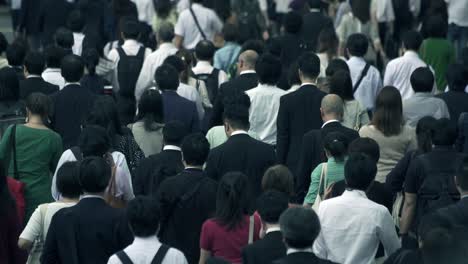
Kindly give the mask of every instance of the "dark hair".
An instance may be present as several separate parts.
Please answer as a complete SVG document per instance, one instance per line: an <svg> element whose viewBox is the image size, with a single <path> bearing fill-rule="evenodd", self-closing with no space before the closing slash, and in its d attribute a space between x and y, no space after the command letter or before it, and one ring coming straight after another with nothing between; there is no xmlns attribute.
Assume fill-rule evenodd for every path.
<svg viewBox="0 0 468 264"><path fill-rule="evenodd" d="M447 22L439 15L436 15L429 17L426 22L426 32L429 38L444 38L445 40L447 33Z"/></svg>
<svg viewBox="0 0 468 264"><path fill-rule="evenodd" d="M176 69L170 65L166 64L164 64L157 68L155 72L155 78L154 78L158 88L161 90L170 90L174 91L178 89L179 83L179 75Z"/></svg>
<svg viewBox="0 0 468 264"><path fill-rule="evenodd" d="M394 87L390 86L385 86L380 92L377 97L374 115L371 123L387 137L400 134L402 127L404 123L402 105L402 101L400 92Z"/></svg>
<svg viewBox="0 0 468 264"><path fill-rule="evenodd" d="M423 39L422 35L418 31L410 30L406 32L405 32L402 37L403 44L405 49L409 50L418 51L423 41Z"/></svg>
<svg viewBox="0 0 468 264"><path fill-rule="evenodd" d="M255 39L250 39L246 41L245 41L241 48L241 53L248 50L252 50L254 51L260 56L263 54L265 46L263 41Z"/></svg>
<svg viewBox="0 0 468 264"><path fill-rule="evenodd" d="M433 88L435 79L433 74L431 70L427 67L418 67L420 68L415 69L411 75L410 79L411 85L414 91L417 92L431 92Z"/></svg>
<svg viewBox="0 0 468 264"><path fill-rule="evenodd" d="M0 213L2 213L2 217L6 217L5 216L8 212L9 214L11 209L15 209L16 212L15 204L15 200L11 194L10 193L7 182L7 165L6 165L4 160L0 160ZM15 215L17 213L15 212L14 212Z"/></svg>
<svg viewBox="0 0 468 264"><path fill-rule="evenodd" d="M42 53L36 52L30 52L26 57L24 63L26 69L30 74L41 75L44 70L45 66L45 59Z"/></svg>
<svg viewBox="0 0 468 264"><path fill-rule="evenodd" d="M86 120L86 125L97 125L102 127L106 129L108 135L112 143L112 146L116 146L118 138L118 135L122 135L124 134L117 109L117 105L113 98L108 96L100 96L95 99L90 112Z"/></svg>
<svg viewBox="0 0 468 264"><path fill-rule="evenodd" d="M362 153L368 156L369 157L376 163L379 161L380 157L380 148L378 144L375 140L371 138L366 137L364 138L358 138L351 142L348 148L348 152L349 154L354 153Z"/></svg>
<svg viewBox="0 0 468 264"><path fill-rule="evenodd" d="M26 99L25 104L27 109L33 114L39 115L43 118L47 117L50 111L51 103L52 105L51 99L47 95L40 93L35 92L29 95Z"/></svg>
<svg viewBox="0 0 468 264"><path fill-rule="evenodd" d="M434 131L432 139L433 144L437 146L452 146L455 144L457 137L457 129L455 124L448 119L446 118L442 118L438 120L437 120L434 125Z"/></svg>
<svg viewBox="0 0 468 264"><path fill-rule="evenodd" d="M265 192L269 190L275 190L283 193L291 197L294 193L294 178L290 170L286 166L282 165L276 165L267 169L262 178L262 190Z"/></svg>
<svg viewBox="0 0 468 264"><path fill-rule="evenodd" d="M144 129L147 131L155 131L154 123L164 123L164 114L163 101L162 96L158 90L152 89L147 89L142 95L138 105L138 114L136 119L144 122Z"/></svg>
<svg viewBox="0 0 468 264"><path fill-rule="evenodd" d="M309 52L300 56L297 61L299 66L299 69L304 76L314 79L318 77L320 73L320 59L315 53Z"/></svg>
<svg viewBox="0 0 468 264"><path fill-rule="evenodd" d="M176 52L176 56L178 57L184 62L185 68L184 72L182 73L180 78L181 82L186 83L188 83L189 77L192 75L192 71L191 67L193 66L194 59L195 61L193 54L189 51L184 49L180 49L180 50Z"/></svg>
<svg viewBox="0 0 468 264"><path fill-rule="evenodd" d="M337 35L333 27L327 27L322 30L321 31L318 38L318 45L317 49L319 53L326 53L328 58L328 61L330 61L336 56L338 52L339 40Z"/></svg>
<svg viewBox="0 0 468 264"><path fill-rule="evenodd" d="M344 71L348 73L350 73L350 71L349 67L345 61L337 58L330 61L326 70L325 73L327 77L333 76L337 71Z"/></svg>
<svg viewBox="0 0 468 264"><path fill-rule="evenodd" d="M228 42L237 42L239 39L239 31L238 26L230 23L226 23L224 26L223 31L224 40Z"/></svg>
<svg viewBox="0 0 468 264"><path fill-rule="evenodd" d="M457 179L457 182L461 189L465 191L468 191L468 156L464 156L463 160L458 170L456 175Z"/></svg>
<svg viewBox="0 0 468 264"><path fill-rule="evenodd" d="M221 225L225 226L228 230L232 230L245 223L244 216L248 214L249 204L249 198L246 191L249 189L249 182L246 175L240 172L227 172L221 179L219 183L216 202L216 209L215 218Z"/></svg>
<svg viewBox="0 0 468 264"><path fill-rule="evenodd" d="M73 32L82 32L85 25L85 21L82 15L80 10L77 9L77 10L72 11L69 15L67 21L67 27Z"/></svg>
<svg viewBox="0 0 468 264"><path fill-rule="evenodd" d="M7 40L3 33L0 32L0 54L2 54L7 50L8 46L9 45Z"/></svg>
<svg viewBox="0 0 468 264"><path fill-rule="evenodd" d="M158 17L164 19L168 17L170 13L173 6L172 2L169 0L153 0L154 8L155 11Z"/></svg>
<svg viewBox="0 0 468 264"><path fill-rule="evenodd" d="M444 263L459 264L466 263L466 252L467 244L466 239L467 231L465 227L456 227L450 228L438 227L434 227L425 234L421 249L422 261L428 264L435 264ZM447 260L451 260L448 263Z"/></svg>
<svg viewBox="0 0 468 264"><path fill-rule="evenodd" d="M70 49L72 48L74 44L74 41L73 32L67 28L61 27L57 29L54 36L56 45L63 48L64 49Z"/></svg>
<svg viewBox="0 0 468 264"><path fill-rule="evenodd" d="M156 199L150 197L140 196L130 201L126 211L130 227L133 233L137 237L148 237L156 235L160 223L161 215L160 207Z"/></svg>
<svg viewBox="0 0 468 264"><path fill-rule="evenodd" d="M428 116L421 118L418 122L416 128L416 134L418 146L418 151L421 153L427 153L431 151L432 149L432 136L434 132L435 125L437 121L434 117L430 116Z"/></svg>
<svg viewBox="0 0 468 264"><path fill-rule="evenodd" d="M74 55L68 55L63 58L63 59L61 63L61 73L64 78L66 82L79 82L81 79L84 73L84 65L83 61L80 56Z"/></svg>
<svg viewBox="0 0 468 264"><path fill-rule="evenodd" d="M198 60L200 60L207 61L212 59L216 50L216 49L212 42L207 40L203 40L199 42L198 43L195 48L195 54Z"/></svg>
<svg viewBox="0 0 468 264"><path fill-rule="evenodd" d="M370 10L371 0L353 0L350 2L352 13L353 15L359 19L362 24L366 24L370 19Z"/></svg>
<svg viewBox="0 0 468 264"><path fill-rule="evenodd" d="M82 153L83 157L96 156L102 156L106 154L110 150L111 146L111 142L106 129L100 126L94 125L88 125L83 128L80 134L78 141L78 145Z"/></svg>
<svg viewBox="0 0 468 264"><path fill-rule="evenodd" d="M296 61L292 63L288 71L288 82L289 86L298 85L302 84L299 76L299 66Z"/></svg>
<svg viewBox="0 0 468 264"><path fill-rule="evenodd" d="M450 91L455 91L464 92L468 84L468 67L466 67L462 64L453 64L449 65L447 70L446 75L447 80Z"/></svg>
<svg viewBox="0 0 468 264"><path fill-rule="evenodd" d="M368 50L369 42L368 37L365 35L360 33L356 33L349 36L346 43L346 47L348 51L351 56L364 57Z"/></svg>
<svg viewBox="0 0 468 264"><path fill-rule="evenodd" d="M84 50L82 53L82 58L85 64L88 71L88 74L92 76L96 75L96 68L99 63L100 56L97 50L93 48L91 48Z"/></svg>
<svg viewBox="0 0 468 264"><path fill-rule="evenodd" d="M49 45L51 46L46 47L44 51L46 62L46 66L50 68L60 68L61 66L61 62L65 55L65 53L62 48L58 47L54 45Z"/></svg>
<svg viewBox="0 0 468 264"><path fill-rule="evenodd" d="M330 94L335 94L339 96L345 101L347 101L354 100L353 87L352 80L350 75L349 72L343 71L344 70L340 70L336 72L335 72L331 78L329 80Z"/></svg>
<svg viewBox="0 0 468 264"><path fill-rule="evenodd" d="M248 130L250 126L249 118L250 98L247 103L240 101L245 100L249 97L244 93L240 93L235 97L238 97L240 102L236 103L237 102L233 102L226 104L225 103L223 115L225 121L231 126L236 129L241 129Z"/></svg>
<svg viewBox="0 0 468 264"><path fill-rule="evenodd" d="M274 190L270 190L263 193L257 200L257 210L263 222L274 224L278 223L281 215L287 208L288 210L288 205L289 197L284 193Z"/></svg>
<svg viewBox="0 0 468 264"><path fill-rule="evenodd" d="M107 161L102 157L93 156L84 158L80 163L79 170L79 179L81 184L82 190L86 193L100 193L105 191L109 183L111 176L111 168Z"/></svg>
<svg viewBox="0 0 468 264"><path fill-rule="evenodd" d="M195 133L185 137L181 145L182 152L184 161L188 165L197 166L201 166L205 163L210 151L210 145L206 138L200 133Z"/></svg>
<svg viewBox="0 0 468 264"><path fill-rule="evenodd" d="M302 16L299 13L291 11L286 14L284 18L284 26L285 30L287 33L296 34L300 32L303 24Z"/></svg>
<svg viewBox="0 0 468 264"><path fill-rule="evenodd" d="M24 64L24 60L27 52L26 46L18 43L13 43L7 47L6 53L6 57L9 65L12 66L21 66Z"/></svg>
<svg viewBox="0 0 468 264"><path fill-rule="evenodd" d="M179 121L170 121L165 124L165 125L163 129L163 135L164 143L167 145L171 145L180 146L184 138L187 134L187 132L184 124Z"/></svg>
<svg viewBox="0 0 468 264"><path fill-rule="evenodd" d="M170 42L173 40L174 36L174 28L172 24L167 22L168 23L162 23L159 28L158 33L157 31L158 40L164 42Z"/></svg>
<svg viewBox="0 0 468 264"><path fill-rule="evenodd" d="M315 240L320 233L321 227L319 219L316 213L312 210L306 208L300 207L294 207L286 210L281 216L279 221L282 234L286 245L291 248L298 249L303 249L312 247Z"/></svg>
<svg viewBox="0 0 468 264"><path fill-rule="evenodd" d="M370 185L374 181L377 171L377 166L374 160L365 154L363 153L351 153L345 165L345 178L346 184L348 188L366 191Z"/></svg>
<svg viewBox="0 0 468 264"><path fill-rule="evenodd" d="M259 57L256 63L256 67L255 67L259 80L260 84L276 85L280 78L281 74L282 68L280 60L276 57L270 54L264 54Z"/></svg>
<svg viewBox="0 0 468 264"><path fill-rule="evenodd" d="M185 63L183 59L176 55L170 55L172 56L168 56L164 61L163 64L165 64L169 65L173 67L177 70L178 73L182 73L183 72L187 69L187 65Z"/></svg>
<svg viewBox="0 0 468 264"><path fill-rule="evenodd" d="M3 67L5 68L0 69L0 101L18 101L19 99L19 80L15 70L11 68L7 67Z"/></svg>
<svg viewBox="0 0 468 264"><path fill-rule="evenodd" d="M264 54L268 53L276 57L281 58L281 55L283 51L283 43L280 37L271 37L273 38L269 38L265 43Z"/></svg>
<svg viewBox="0 0 468 264"><path fill-rule="evenodd" d="M138 22L134 21L133 19L123 18L121 21L121 30L124 38L129 39L134 39L134 40L138 39L139 34L140 34Z"/></svg>
<svg viewBox="0 0 468 264"><path fill-rule="evenodd" d="M349 144L348 140L345 135L339 132L331 132L326 135L324 139L324 147L336 161L340 162L344 161L348 151L348 144Z"/></svg>
<svg viewBox="0 0 468 264"><path fill-rule="evenodd" d="M321 9L322 7L322 1L320 0L310 0L308 1L304 1L304 2L308 3L309 7L312 8L317 9Z"/></svg>
<svg viewBox="0 0 468 264"><path fill-rule="evenodd" d="M57 190L60 192L63 197L70 198L78 198L82 193L79 177L79 163L75 161L76 162L66 162L58 169L56 179Z"/></svg>

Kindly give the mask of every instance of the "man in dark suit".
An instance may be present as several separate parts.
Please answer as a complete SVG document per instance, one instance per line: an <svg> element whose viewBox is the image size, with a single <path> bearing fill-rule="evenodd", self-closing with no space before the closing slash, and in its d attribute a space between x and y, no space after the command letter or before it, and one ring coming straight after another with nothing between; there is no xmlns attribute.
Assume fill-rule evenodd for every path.
<svg viewBox="0 0 468 264"><path fill-rule="evenodd" d="M309 0L310 12L306 13L303 17L302 37L307 46L312 48L312 50L316 50L318 45L318 39L321 32L324 28L334 28L333 22L330 17L324 15L321 11L321 6L322 0Z"/></svg>
<svg viewBox="0 0 468 264"><path fill-rule="evenodd" d="M211 123L211 127L223 125L223 115L225 100L231 98L233 94L240 92L244 92L253 88L257 87L258 83L258 77L255 71L255 67L258 55L255 51L251 50L247 50L239 55L238 63L237 64L238 68L237 70L239 74L237 77L221 85L218 95L213 106L213 114Z"/></svg>
<svg viewBox="0 0 468 264"><path fill-rule="evenodd" d="M270 263L283 257L286 256L286 248L283 242L283 238L279 226L279 220L280 216L288 207L288 196L278 191L268 191L260 196L257 202L257 210L262 220L262 224L265 235L262 239L257 241L252 244L245 247L242 252L243 260L243 264Z"/></svg>
<svg viewBox="0 0 468 264"><path fill-rule="evenodd" d="M312 210L301 207L287 209L280 217L280 228L284 238L284 242L288 250L287 256L279 260L272 262L275 264L333 264L334 262L318 258L311 250L315 240L318 236L321 228L319 219L315 212Z"/></svg>
<svg viewBox="0 0 468 264"><path fill-rule="evenodd" d="M314 168L319 164L326 161L326 158L323 147L322 139L331 132L339 132L346 136L350 142L359 137L359 133L354 130L345 127L340 124L343 114L343 101L338 95L327 95L322 100L320 111L324 124L321 129L315 129L310 131L304 135L302 143L302 152L301 150L296 176L296 183L295 187L296 191L295 203L303 204L302 203L310 185L310 175Z"/></svg>
<svg viewBox="0 0 468 264"><path fill-rule="evenodd" d="M111 255L123 249L131 243L133 239L124 210L112 208L104 201L104 194L111 177L111 168L105 159L101 157L89 157L81 161L79 177L84 194L79 202L74 206L60 210L53 216L44 246L42 254L41 263L47 264L58 263L83 264L106 263Z"/></svg>
<svg viewBox="0 0 468 264"><path fill-rule="evenodd" d="M248 176L250 182L250 186L254 198L258 197L261 193L261 183L264 172L271 166L275 164L275 155L273 147L267 144L252 138L247 134L249 127L249 110L250 102L249 97L245 94L239 94L236 102L226 106L224 113L224 124L226 132L229 138L225 143L213 149L210 154L206 166L206 172L209 177L218 181L226 172L237 171L242 172Z"/></svg>
<svg viewBox="0 0 468 264"><path fill-rule="evenodd" d="M40 13L39 16L39 26L42 37L43 47L54 43L54 35L57 29L62 26L66 25L67 20L69 13L72 11L73 5L66 0L42 0Z"/></svg>
<svg viewBox="0 0 468 264"><path fill-rule="evenodd" d="M41 38L39 22L40 11L42 7L42 1L34 0L22 0L21 7L20 24L18 29L14 29L20 32L24 32L28 38L28 40L32 50L38 50L41 45Z"/></svg>
<svg viewBox="0 0 468 264"><path fill-rule="evenodd" d="M209 152L209 143L203 135L199 134L193 134L186 137L182 144L183 161L185 168L182 172L175 176L166 179L161 185L156 195L161 205L162 220L159 234L162 242L174 247L182 251L186 257L189 263L198 263L200 251L199 241L202 224L215 213L216 203L217 183L205 175L203 171L203 167Z"/></svg>
<svg viewBox="0 0 468 264"><path fill-rule="evenodd" d="M20 98L24 100L31 94L37 92L44 93L42 94L50 95L58 91L59 87L44 81L41 75L45 68L45 60L44 56L40 53L36 52L30 52L26 57L24 64L26 79L21 81L20 82Z"/></svg>
<svg viewBox="0 0 468 264"><path fill-rule="evenodd" d="M179 74L175 68L167 64L164 64L158 68L155 73L155 80L157 88L162 91L164 110L164 120L166 123L170 121L179 121L184 124L185 128L190 132L196 132L200 131L200 123L197 110L195 103L177 94L177 89L179 85Z"/></svg>
<svg viewBox="0 0 468 264"><path fill-rule="evenodd" d="M172 121L167 123L166 123L163 129L163 138L164 144L163 151L159 153L142 160L138 168L137 167L135 178L133 182L134 191L135 195L155 195L161 182L163 182L168 177L176 175L182 171L184 167L182 163L182 155L180 145L186 134L183 124L177 121Z"/></svg>
<svg viewBox="0 0 468 264"><path fill-rule="evenodd" d="M461 114L468 111L468 95L465 91L465 89L468 85L468 69L461 64L452 64L447 71L447 79L449 91L438 95L435 97L442 99L446 104L449 110L450 118L453 123L457 123Z"/></svg>
<svg viewBox="0 0 468 264"><path fill-rule="evenodd" d="M25 57L26 57L27 47L27 43L21 41L17 41L8 46L6 52L6 56L8 63L9 67L15 70L16 74L17 74L18 80L23 80L25 79L23 66Z"/></svg>
<svg viewBox="0 0 468 264"><path fill-rule="evenodd" d="M320 59L313 53L305 53L298 59L299 69L299 75L302 85L298 90L292 93L282 96L280 100L280 105L277 122L277 154L279 163L286 165L292 171L296 171L296 168L300 153L300 150L304 134L313 129L319 129L322 125L322 121L320 113L320 105L323 98L326 94L318 89L314 84L320 72Z"/></svg>
<svg viewBox="0 0 468 264"><path fill-rule="evenodd" d="M77 145L78 138L80 134L82 121L88 113L91 108L94 101L94 95L90 90L80 85L79 82L83 75L84 71L84 64L81 58L75 55L68 55L62 60L61 67L61 72L66 82L65 87L53 96L54 105L53 109L52 122L53 129L62 136L64 149L67 149Z"/></svg>

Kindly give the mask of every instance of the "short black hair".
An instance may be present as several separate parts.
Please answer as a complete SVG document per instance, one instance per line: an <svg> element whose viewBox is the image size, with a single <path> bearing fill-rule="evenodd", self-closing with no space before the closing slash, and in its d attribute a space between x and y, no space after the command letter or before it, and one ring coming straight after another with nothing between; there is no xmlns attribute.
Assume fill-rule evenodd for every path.
<svg viewBox="0 0 468 264"><path fill-rule="evenodd" d="M245 41L241 48L241 53L248 50L252 50L256 52L259 56L263 54L264 53L265 45L263 41L256 39L250 39L246 41Z"/></svg>
<svg viewBox="0 0 468 264"><path fill-rule="evenodd" d="M195 48L195 54L198 60L208 61L212 59L216 50L215 46L214 45L211 41L205 40L199 41Z"/></svg>
<svg viewBox="0 0 468 264"><path fill-rule="evenodd" d="M345 60L335 58L330 61L327 68L326 69L325 74L327 77L331 77L332 76L337 72L341 70L342 71L346 71L344 72L350 73L350 70L348 65Z"/></svg>
<svg viewBox="0 0 468 264"><path fill-rule="evenodd" d="M24 63L24 65L29 74L41 75L44 70L45 66L45 59L42 53L38 52L30 52L26 57Z"/></svg>
<svg viewBox="0 0 468 264"><path fill-rule="evenodd" d="M450 91L455 91L464 92L468 84L468 68L461 64L452 64L448 66L448 68L446 74L448 85Z"/></svg>
<svg viewBox="0 0 468 264"><path fill-rule="evenodd" d="M346 184L348 188L366 191L370 185L374 181L377 171L377 167L375 161L370 157L362 153L351 153L345 165L345 178Z"/></svg>
<svg viewBox="0 0 468 264"><path fill-rule="evenodd" d="M435 124L434 125L434 130L432 139L432 143L436 146L452 146L455 144L457 137L457 128L455 124L448 119L446 118L442 118L438 120L437 120Z"/></svg>
<svg viewBox="0 0 468 264"><path fill-rule="evenodd" d="M284 193L274 190L269 190L262 194L257 200L257 210L262 220L267 223L274 224L278 223L281 215L288 207L289 197Z"/></svg>
<svg viewBox="0 0 468 264"><path fill-rule="evenodd" d="M26 46L23 45L18 43L11 43L13 44L9 45L6 51L6 57L8 62L10 66L22 66L24 63L25 56L27 51Z"/></svg>
<svg viewBox="0 0 468 264"><path fill-rule="evenodd" d="M346 47L348 51L351 56L364 57L368 50L369 44L369 40L367 36L363 34L359 33L355 33L355 34L350 35L347 40Z"/></svg>
<svg viewBox="0 0 468 264"><path fill-rule="evenodd" d="M79 82L81 79L84 73L84 63L81 57L72 54L64 57L61 63L61 73L64 78L66 82Z"/></svg>
<svg viewBox="0 0 468 264"><path fill-rule="evenodd" d="M411 85L414 91L417 92L430 92L433 90L434 82L435 80L434 75L431 70L427 67L420 67L416 69L415 69L411 75L410 79Z"/></svg>
<svg viewBox="0 0 468 264"><path fill-rule="evenodd" d="M255 69L257 73L259 80L260 84L276 85L280 78L282 70L281 61L276 57L272 55L267 53L260 56L256 63Z"/></svg>
<svg viewBox="0 0 468 264"><path fill-rule="evenodd" d="M164 61L163 64L171 65L173 67L180 73L184 72L186 70L186 66L184 62L179 56L175 55L170 55L172 56L168 56Z"/></svg>
<svg viewBox="0 0 468 264"><path fill-rule="evenodd" d="M158 36L159 41L164 42L170 42L173 40L174 36L174 26L170 23L166 22L161 24L159 29L157 33L157 38Z"/></svg>
<svg viewBox="0 0 468 264"><path fill-rule="evenodd" d="M44 118L48 116L50 108L52 103L50 98L46 95L38 92L30 94L25 100L26 107L32 114L36 114L39 115Z"/></svg>
<svg viewBox="0 0 468 264"><path fill-rule="evenodd" d="M0 54L3 54L7 49L9 44L6 38L2 32L0 32Z"/></svg>
<svg viewBox="0 0 468 264"><path fill-rule="evenodd" d="M250 99L246 93L240 92L235 94L231 97L224 100L224 111L223 113L225 122L229 123L233 128L240 129L248 130L250 125L249 121L249 117Z"/></svg>
<svg viewBox="0 0 468 264"><path fill-rule="evenodd" d="M138 22L128 18L122 18L121 21L121 30L124 38L128 39L132 39L137 40L140 34Z"/></svg>
<svg viewBox="0 0 468 264"><path fill-rule="evenodd" d="M347 137L341 133L339 132L330 132L323 138L324 149L328 151L331 156L335 158L335 160L339 162L343 162L348 152L348 148L349 142Z"/></svg>
<svg viewBox="0 0 468 264"><path fill-rule="evenodd" d="M167 145L171 145L180 146L184 138L187 134L187 131L185 126L182 122L178 121L170 121L165 124L165 125L163 129L163 135L164 143Z"/></svg>
<svg viewBox="0 0 468 264"><path fill-rule="evenodd" d="M80 10L73 10L69 15L67 19L67 27L73 32L82 32L85 25L85 21Z"/></svg>
<svg viewBox="0 0 468 264"><path fill-rule="evenodd" d="M403 43L405 49L414 51L418 51L423 41L423 39L422 35L418 31L410 30L406 32L405 32L402 37Z"/></svg>
<svg viewBox="0 0 468 264"><path fill-rule="evenodd" d="M57 46L53 45L50 45L45 48L44 52L46 61L46 67L53 68L60 68L61 66L61 62L63 58L65 55L65 53L63 49Z"/></svg>
<svg viewBox="0 0 468 264"><path fill-rule="evenodd" d="M284 27L286 32L288 33L295 34L300 32L303 25L303 22L302 17L299 13L292 11L290 12L288 12L284 18Z"/></svg>
<svg viewBox="0 0 468 264"><path fill-rule="evenodd" d="M206 161L210 151L210 145L207 140L203 135L199 133L195 133L187 136L184 139L181 146L184 161L187 165L198 166L202 166Z"/></svg>
<svg viewBox="0 0 468 264"><path fill-rule="evenodd" d="M429 38L446 38L448 27L447 22L442 16L438 15L433 15L428 18L426 22L426 32Z"/></svg>
<svg viewBox="0 0 468 264"><path fill-rule="evenodd" d="M57 189L63 197L70 198L78 198L82 193L79 177L79 163L75 161L73 162L66 162L58 169L56 177L56 183Z"/></svg>
<svg viewBox="0 0 468 264"><path fill-rule="evenodd" d="M301 207L288 208L281 216L280 219L280 225L281 231L283 235L284 240L288 247L296 249L303 249L312 247L315 240L320 233L321 227L319 219L316 213L312 210Z"/></svg>
<svg viewBox="0 0 468 264"><path fill-rule="evenodd" d="M177 70L172 66L167 64L164 64L157 68L157 69L155 73L155 81L157 85L157 87L161 90L176 90L179 86L179 74Z"/></svg>
<svg viewBox="0 0 468 264"><path fill-rule="evenodd" d="M233 42L237 42L239 39L239 30L237 26L231 23L227 23L224 25L223 32L223 36L225 41Z"/></svg>
<svg viewBox="0 0 468 264"><path fill-rule="evenodd" d="M82 153L83 157L94 156L102 156L108 152L111 147L111 142L108 134L105 128L100 126L92 125L86 125L83 129L80 134L78 141L78 145Z"/></svg>
<svg viewBox="0 0 468 264"><path fill-rule="evenodd" d="M309 78L314 79L318 77L320 73L320 67L321 65L319 57L314 53L310 52L307 52L299 57L298 60L299 69L301 73L305 76Z"/></svg>
<svg viewBox="0 0 468 264"><path fill-rule="evenodd" d="M20 93L19 92L19 80L18 76L16 72L13 68L7 67L3 67L5 68L0 69L0 100L3 101L7 101L9 100L14 101L18 101Z"/></svg>
<svg viewBox="0 0 468 264"><path fill-rule="evenodd" d="M334 73L329 80L330 94L336 94L341 97L344 101L354 100L353 86L351 77L349 72L343 71L344 70L340 70Z"/></svg>
<svg viewBox="0 0 468 264"><path fill-rule="evenodd" d="M56 45L63 48L64 49L70 49L72 48L74 44L74 41L73 32L67 28L61 27L57 29L54 36Z"/></svg>
<svg viewBox="0 0 468 264"><path fill-rule="evenodd" d="M461 165L458 170L456 175L457 179L457 182L461 189L465 191L468 191L468 156L464 156L463 160L461 163Z"/></svg>
<svg viewBox="0 0 468 264"><path fill-rule="evenodd" d="M161 214L160 207L156 199L150 197L140 196L130 201L126 211L129 224L133 233L137 237L147 237L154 236L158 230L161 218Z"/></svg>
<svg viewBox="0 0 468 264"><path fill-rule="evenodd" d="M102 157L91 156L83 159L80 163L79 173L79 177L81 185L83 192L88 193L101 193L105 191L108 186L111 176L111 168L107 161Z"/></svg>

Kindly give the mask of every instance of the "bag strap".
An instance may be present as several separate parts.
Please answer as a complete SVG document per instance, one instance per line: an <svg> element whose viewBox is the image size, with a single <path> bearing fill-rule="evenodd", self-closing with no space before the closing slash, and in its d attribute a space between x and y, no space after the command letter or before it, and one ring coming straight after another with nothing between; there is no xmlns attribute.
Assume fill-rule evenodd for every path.
<svg viewBox="0 0 468 264"><path fill-rule="evenodd" d="M365 78L369 70L371 65L368 63L367 62L362 72L361 73L360 77L353 88L353 94L357 91L364 78Z"/></svg>
<svg viewBox="0 0 468 264"><path fill-rule="evenodd" d="M255 220L254 215L251 215L249 218L249 229L248 240L248 244L252 244L253 243L254 231L254 226Z"/></svg>
<svg viewBox="0 0 468 264"><path fill-rule="evenodd" d="M46 238L42 236L44 235L43 230L45 230L44 224L46 215L48 208L48 204L41 204L43 205L39 205L39 210L41 217L41 227L39 238L41 241L45 241Z"/></svg>
<svg viewBox="0 0 468 264"><path fill-rule="evenodd" d="M10 144L12 149L13 155L13 161L14 165L13 178L17 180L19 179L18 170L17 158L16 141L16 134L17 126L15 123L12 128L10 139Z"/></svg>
<svg viewBox="0 0 468 264"><path fill-rule="evenodd" d="M122 251L117 252L116 255L122 263L123 264L133 264L133 263L127 254L122 250Z"/></svg>
<svg viewBox="0 0 468 264"><path fill-rule="evenodd" d="M168 250L169 252L170 247L164 244L161 244L161 246L153 259L151 263L152 264L161 264L167 254Z"/></svg>
<svg viewBox="0 0 468 264"><path fill-rule="evenodd" d="M324 193L327 188L328 178L328 176L327 178L328 170L328 164L329 163L325 162L322 167L322 169L324 176L323 175L324 179Z"/></svg>
<svg viewBox="0 0 468 264"><path fill-rule="evenodd" d="M195 14L192 8L193 7L189 7L189 10L193 18L197 28L198 28L199 31L202 36L203 40L207 40L207 38L200 25L198 19Z"/></svg>
<svg viewBox="0 0 468 264"><path fill-rule="evenodd" d="M119 55L119 58L122 59L126 57L127 57L127 55L124 51L122 47L121 48L120 46L116 48L117 51Z"/></svg>

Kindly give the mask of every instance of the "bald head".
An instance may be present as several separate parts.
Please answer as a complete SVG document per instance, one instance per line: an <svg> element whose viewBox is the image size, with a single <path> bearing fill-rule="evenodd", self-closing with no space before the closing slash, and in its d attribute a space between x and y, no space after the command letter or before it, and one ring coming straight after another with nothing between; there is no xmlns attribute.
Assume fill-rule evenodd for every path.
<svg viewBox="0 0 468 264"><path fill-rule="evenodd" d="M343 100L337 95L333 94L329 94L323 98L321 104L321 108L322 118L324 122L335 119L337 120L341 120L343 116L344 109L343 108Z"/></svg>
<svg viewBox="0 0 468 264"><path fill-rule="evenodd" d="M255 66L259 56L258 55L256 51L252 50L246 50L239 55L239 64L240 62L239 69L241 71L250 70L254 70L255 68Z"/></svg>

